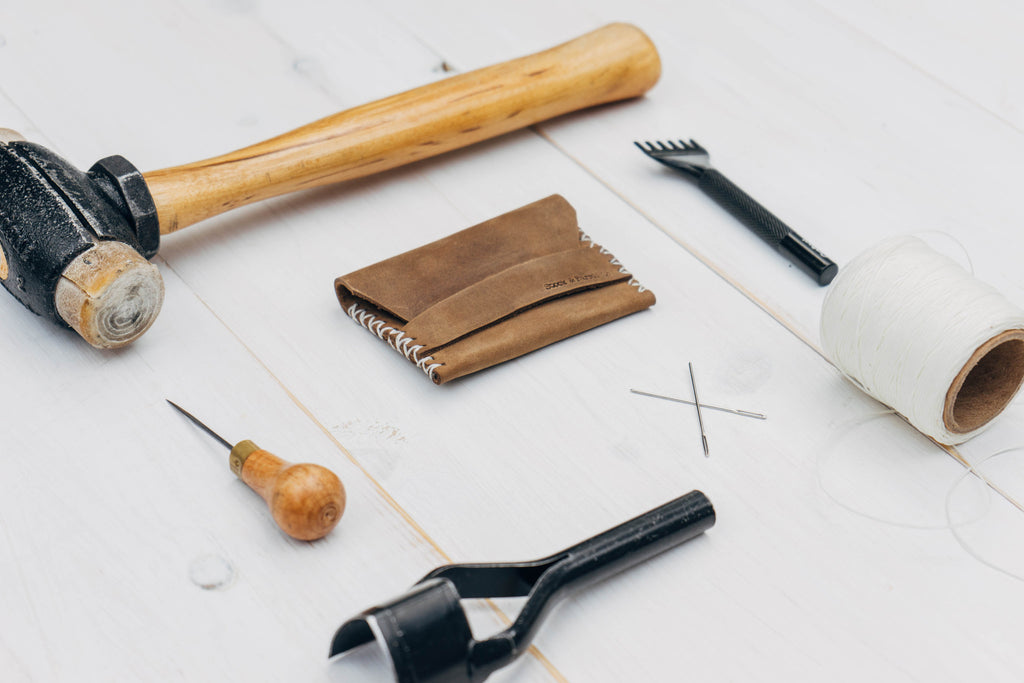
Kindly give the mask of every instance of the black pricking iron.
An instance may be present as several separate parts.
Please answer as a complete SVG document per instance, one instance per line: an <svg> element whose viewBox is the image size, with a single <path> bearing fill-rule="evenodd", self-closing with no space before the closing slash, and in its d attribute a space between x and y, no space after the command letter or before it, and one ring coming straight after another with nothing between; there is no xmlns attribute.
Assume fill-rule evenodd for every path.
<svg viewBox="0 0 1024 683"><path fill-rule="evenodd" d="M688 142L680 141L633 143L642 151L653 159L696 179L699 188L763 240L774 247L795 265L812 277L821 287L829 284L837 274L838 266L721 173L712 167L709 152L692 139Z"/></svg>
<svg viewBox="0 0 1024 683"><path fill-rule="evenodd" d="M567 590L586 586L632 566L698 535L715 524L714 507L701 491L693 491L577 545L543 559L518 563L464 564L447 565L432 571L407 593L383 605L369 609L341 626L332 640L330 658L377 638L388 654L398 683L478 683L525 652L545 616ZM460 599L528 597L513 625L484 641L474 639Z"/></svg>

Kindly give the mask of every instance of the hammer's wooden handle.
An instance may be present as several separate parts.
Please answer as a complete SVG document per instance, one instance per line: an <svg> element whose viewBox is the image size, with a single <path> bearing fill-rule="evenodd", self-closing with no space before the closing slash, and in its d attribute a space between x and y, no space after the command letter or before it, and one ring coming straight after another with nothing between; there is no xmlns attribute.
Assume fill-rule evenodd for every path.
<svg viewBox="0 0 1024 683"><path fill-rule="evenodd" d="M660 61L654 46L643 32L628 24L612 24L548 50L456 76L330 116L270 140L212 159L144 174L157 207L161 234L166 234L241 205L298 190L361 177L455 149L579 109L641 95L655 84L660 74Z"/></svg>

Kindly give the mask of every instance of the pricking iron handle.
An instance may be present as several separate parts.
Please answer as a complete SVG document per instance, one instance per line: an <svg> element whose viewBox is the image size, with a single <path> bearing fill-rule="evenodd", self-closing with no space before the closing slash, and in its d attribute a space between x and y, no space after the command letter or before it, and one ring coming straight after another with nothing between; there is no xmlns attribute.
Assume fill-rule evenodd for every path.
<svg viewBox="0 0 1024 683"><path fill-rule="evenodd" d="M838 265L825 256L721 173L712 168L704 171L698 179L698 187L761 238L777 249L793 263L812 277L821 286L829 284L838 272Z"/></svg>
<svg viewBox="0 0 1024 683"><path fill-rule="evenodd" d="M388 654L399 683L478 683L525 652L545 616L565 592L587 586L699 535L715 523L714 507L702 492L696 490L559 553L531 562L449 565L435 569L403 596L367 611L343 624L332 639L331 657L377 638ZM480 642L474 638L459 600L471 598L517 597L529 596L513 624L506 630Z"/></svg>

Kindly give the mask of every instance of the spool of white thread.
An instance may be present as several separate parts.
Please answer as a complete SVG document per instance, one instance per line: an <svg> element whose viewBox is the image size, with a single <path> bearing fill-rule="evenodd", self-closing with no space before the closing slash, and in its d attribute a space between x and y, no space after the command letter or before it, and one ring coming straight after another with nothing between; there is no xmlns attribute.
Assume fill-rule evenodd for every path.
<svg viewBox="0 0 1024 683"><path fill-rule="evenodd" d="M1024 312L992 287L976 279L959 265L913 236L886 239L858 256L839 272L823 302L820 333L824 352L836 367L859 384L864 391L903 415L915 428L942 444L960 444L980 432L1010 403L1024 379Z"/></svg>

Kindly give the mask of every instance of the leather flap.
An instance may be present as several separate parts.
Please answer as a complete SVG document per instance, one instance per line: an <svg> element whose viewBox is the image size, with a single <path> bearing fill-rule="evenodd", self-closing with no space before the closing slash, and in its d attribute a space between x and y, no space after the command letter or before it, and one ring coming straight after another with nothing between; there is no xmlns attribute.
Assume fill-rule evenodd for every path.
<svg viewBox="0 0 1024 683"><path fill-rule="evenodd" d="M591 248L577 239L576 248L540 257L521 263L489 276L444 299L418 315L404 327L404 331L429 352L479 329L546 301L579 291L627 279L630 275L611 263L609 255L596 248Z"/></svg>
<svg viewBox="0 0 1024 683"><path fill-rule="evenodd" d="M340 298L347 293L365 300L407 322L449 297L495 274L536 258L580 246L576 212L561 195L553 195L438 240L336 279L335 286Z"/></svg>

